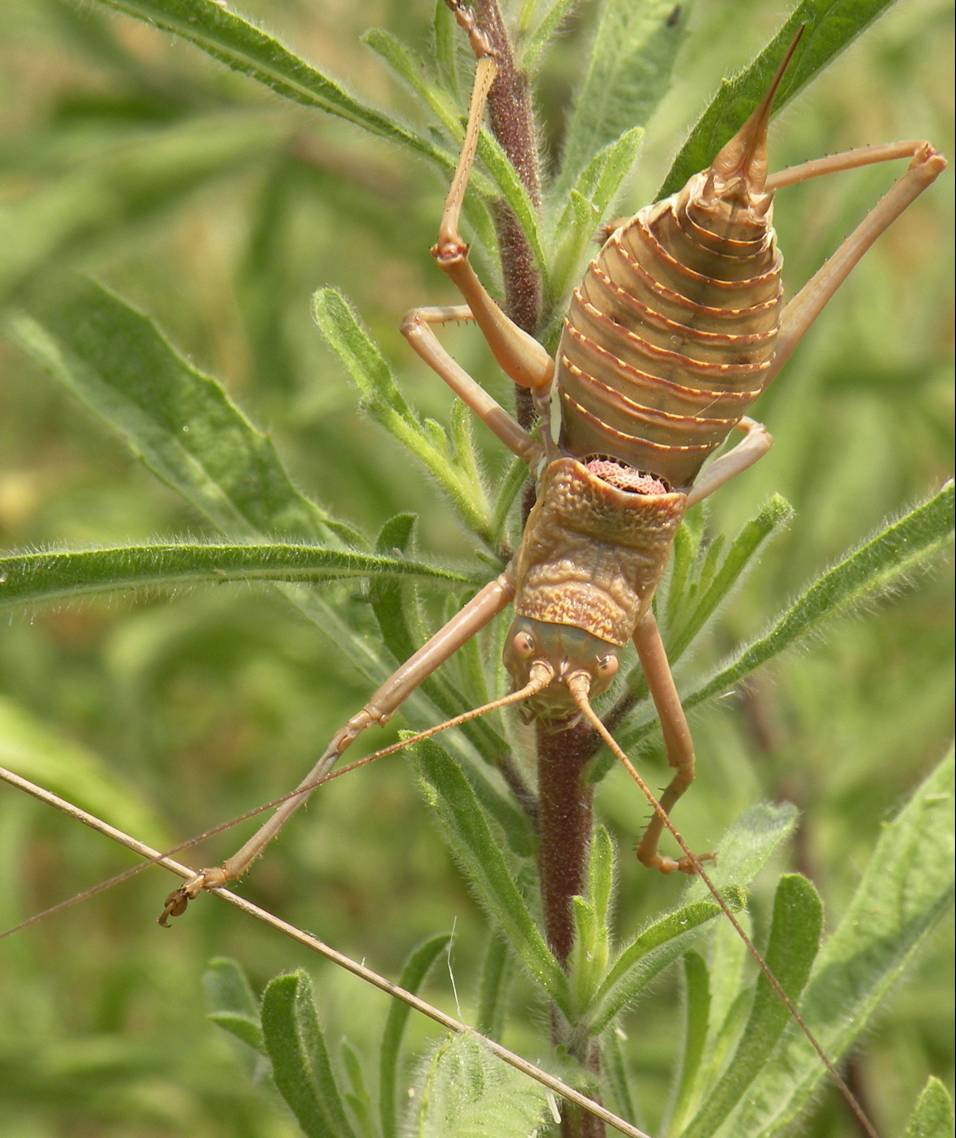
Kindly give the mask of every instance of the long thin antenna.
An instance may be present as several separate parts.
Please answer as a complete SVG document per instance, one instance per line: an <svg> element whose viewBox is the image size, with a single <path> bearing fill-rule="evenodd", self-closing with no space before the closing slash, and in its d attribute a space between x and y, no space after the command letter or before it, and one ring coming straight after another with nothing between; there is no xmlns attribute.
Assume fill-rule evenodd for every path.
<svg viewBox="0 0 956 1138"><path fill-rule="evenodd" d="M475 1039L501 1060L630 1138L651 1138L644 1131L616 1115L601 1104L488 1037L430 1004L417 995L402 988L362 964L339 952L319 939L224 888L216 888L213 892L222 899L247 914L261 921L436 1022L451 1032ZM147 859L145 865L158 864L183 878L192 877L192 870L46 790L10 772L3 772L5 780L44 802L64 812Z"/></svg>
<svg viewBox="0 0 956 1138"><path fill-rule="evenodd" d="M827 1071L868 1138L880 1138L858 1100L815 1037L793 1002L704 869L698 856L693 853L650 788L591 706L589 699L590 678L584 672L568 677L568 686L579 708L592 726L638 786L665 827L673 837L695 871L739 936L773 990L818 1055Z"/></svg>
<svg viewBox="0 0 956 1138"><path fill-rule="evenodd" d="M553 674L548 665L533 671L529 683L517 691L461 714L324 774L312 782L259 805L214 826L155 855L145 855L148 859L36 913L18 924L0 932L1 940L110 889L177 854L274 808L294 797L400 751L435 735L488 713L532 697L551 681ZM115 830L99 820L90 821L91 816L62 799L56 799L56 807L76 820L120 841L121 831ZM50 803L52 796L8 769L0 767L0 780ZM163 916L172 915L165 907Z"/></svg>

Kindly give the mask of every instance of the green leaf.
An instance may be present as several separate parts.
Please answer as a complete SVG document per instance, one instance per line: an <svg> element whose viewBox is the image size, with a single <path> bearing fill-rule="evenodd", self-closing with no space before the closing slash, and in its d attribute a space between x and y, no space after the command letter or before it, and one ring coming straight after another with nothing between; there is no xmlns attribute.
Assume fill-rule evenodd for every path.
<svg viewBox="0 0 956 1138"><path fill-rule="evenodd" d="M758 978L755 996L749 1018L735 1053L716 1086L706 1091L706 1103L683 1134L688 1138L712 1138L728 1115L742 1099L751 1083L769 1059L777 1042L790 1020L789 1012L762 972ZM768 947L765 956L768 966L792 1001L796 1003L805 984L819 947L822 924L822 903L813 885L800 875L786 875L781 878L776 891L773 919Z"/></svg>
<svg viewBox="0 0 956 1138"><path fill-rule="evenodd" d="M377 27L364 34L363 41L389 64L399 78L429 109L438 121L458 144L464 138L464 129L454 104L428 80L423 62L415 52L390 32ZM482 127L478 142L478 157L490 174L495 187L517 217L534 254L543 278L547 281L548 265L539 235L536 211L526 188L500 145L490 132ZM495 191L478 171L468 184L488 196Z"/></svg>
<svg viewBox="0 0 956 1138"><path fill-rule="evenodd" d="M718 846L716 862L707 868L708 877L717 886L748 886L761 870L783 840L792 835L799 814L791 803L758 803L744 812L723 836ZM686 887L683 899L685 903L694 900L712 896L704 883L695 877Z"/></svg>
<svg viewBox="0 0 956 1138"><path fill-rule="evenodd" d="M710 1005L709 979L706 961L697 953L691 950L683 957L684 973L684 1029L679 1070L671 1120L667 1128L668 1132L682 1133L685 1120L696 1101L698 1077L702 1064L708 1032Z"/></svg>
<svg viewBox="0 0 956 1138"><path fill-rule="evenodd" d="M0 607L76 598L120 590L152 587L171 588L187 583L302 581L311 583L366 576L421 576L447 582L481 584L483 579L422 562L300 543L243 544L187 541L76 550L49 551L0 557Z"/></svg>
<svg viewBox="0 0 956 1138"><path fill-rule="evenodd" d="M508 1009L506 1003L512 972L512 960L506 940L495 929L489 937L481 972L476 1029L482 1034L493 1039L500 1039Z"/></svg>
<svg viewBox="0 0 956 1138"><path fill-rule="evenodd" d="M647 0L637 5L632 0L605 0L586 75L575 99L575 104L568 127L560 171L555 186L555 194L560 200L595 153L633 126L644 127L669 86L676 56L684 38L689 4L680 5L678 19L673 19L675 7L671 0Z"/></svg>
<svg viewBox="0 0 956 1138"><path fill-rule="evenodd" d="M277 534L364 544L361 534L333 517L295 489L269 438L255 429L214 380L192 367L143 315L106 290L86 280L71 277L50 290L43 303L31 304L30 313L14 317L7 323L16 341L37 357L47 370L123 436L148 467L222 530L234 535L264 539ZM366 679L379 684L387 673L384 662L369 639L356 635L348 623L311 588L289 584L276 586L334 646L350 645L349 661Z"/></svg>
<svg viewBox="0 0 956 1138"><path fill-rule="evenodd" d="M453 460L448 444L438 446L432 433L404 398L382 353L363 327L346 299L334 289L325 288L314 293L313 314L323 336L342 361L368 412L423 464L452 502L468 526L484 538L490 538L490 523L480 490Z"/></svg>
<svg viewBox="0 0 956 1138"><path fill-rule="evenodd" d="M247 420L215 380L199 371L174 349L149 319L97 284L81 278L68 278L9 321L15 340L55 377L122 434L152 470L225 531L258 538L280 534L321 539L331 532L353 541L356 531L338 521L294 488L270 440Z"/></svg>
<svg viewBox="0 0 956 1138"><path fill-rule="evenodd" d="M262 163L286 138L273 119L234 115L204 118L136 137L23 196L0 204L0 306L22 290L43 270L85 257L105 246L118 247L138 238L145 224L198 187L256 161Z"/></svg>
<svg viewBox="0 0 956 1138"><path fill-rule="evenodd" d="M724 80L719 91L693 129L676 158L659 194L663 198L679 190L693 174L708 167L713 157L741 126L765 93L775 70L800 25L805 27L801 42L775 97L773 110L776 114L824 67L852 42L867 26L889 7L893 0L801 0L767 46L748 67L732 78Z"/></svg>
<svg viewBox="0 0 956 1138"><path fill-rule="evenodd" d="M303 970L277 977L268 984L263 995L261 1017L264 1040L272 1066L274 1082L308 1138L354 1138L354 1133L348 1122L343 1101L334 1075L314 1004L310 979Z"/></svg>
<svg viewBox="0 0 956 1138"><path fill-rule="evenodd" d="M373 1121L373 1109L370 1095L367 1088L361 1056L356 1048L347 1038L342 1038L340 1045L340 1057L350 1088L345 1094L345 1098L358 1124L359 1133L370 1138L377 1133Z"/></svg>
<svg viewBox="0 0 956 1138"><path fill-rule="evenodd" d="M416 1098L419 1104L414 1133L417 1138L526 1138L536 1132L548 1114L548 1093L544 1088L505 1065L472 1034L448 1037L438 1045L427 1062Z"/></svg>
<svg viewBox="0 0 956 1138"><path fill-rule="evenodd" d="M753 671L829 620L888 591L944 543L953 529L954 484L948 481L936 494L897 519L886 523L876 534L819 576L782 614L765 634L741 648L724 664L681 698L686 711L731 689ZM653 721L622 732L619 741L625 749L631 749L657 728Z"/></svg>
<svg viewBox="0 0 956 1138"><path fill-rule="evenodd" d="M457 48L458 40L458 26L445 0L436 0L433 24L434 50L434 59L436 71L444 87L457 102L461 95L458 68Z"/></svg>
<svg viewBox="0 0 956 1138"><path fill-rule="evenodd" d="M572 913L574 928L574 938L568 963L569 983L575 1012L587 1010L605 974L610 950L610 936L609 921L614 882L614 853L612 841L606 827L598 826L594 833L589 850L586 891L584 896L572 898Z"/></svg>
<svg viewBox="0 0 956 1138"><path fill-rule="evenodd" d="M856 893L839 926L819 954L802 1005L803 1017L831 1060L837 1063L865 1030L874 1010L905 968L920 943L951 908L954 889L954 836L953 832L954 756L952 750L920 787L896 819L886 825ZM739 1111L731 1117L732 1132L761 1138L781 1132L810 1102L826 1072L803 1036L791 1025L771 1062L761 1070Z"/></svg>
<svg viewBox="0 0 956 1138"><path fill-rule="evenodd" d="M417 745L420 772L427 802L434 810L451 847L478 899L506 935L512 950L530 975L559 1007L566 1010L568 1006L567 986L563 971L548 947L515 883L514 871L503 855L500 841L492 834L473 790L461 770L442 750L429 741Z"/></svg>
<svg viewBox="0 0 956 1138"><path fill-rule="evenodd" d="M44 786L100 818L121 826L161 849L172 844L169 831L145 798L132 787L124 785L122 777L95 753L76 741L60 733L10 698L0 695L0 764L27 778Z"/></svg>
<svg viewBox="0 0 956 1138"><path fill-rule="evenodd" d="M953 1101L945 1085L935 1077L931 1077L920 1095L913 1113L908 1122L904 1138L951 1138L954 1130L954 1114Z"/></svg>
<svg viewBox="0 0 956 1138"><path fill-rule="evenodd" d="M719 566L708 572L705 566L700 575L700 591L692 603L681 603L680 598L674 602L679 619L668 637L668 657L672 665L679 659L721 605L741 582L768 541L775 537L787 526L794 516L794 510L782 496L775 494L753 519L748 522L734 539ZM716 542L710 548L716 550Z"/></svg>
<svg viewBox="0 0 956 1138"><path fill-rule="evenodd" d="M581 262L588 248L594 241L600 223L605 217L636 160L644 135L644 127L633 127L598 151L580 173L554 226L552 241L558 242L552 272L552 285L556 302L561 301L579 276Z"/></svg>
<svg viewBox="0 0 956 1138"><path fill-rule="evenodd" d="M411 1008L402 1001L392 1000L381 1041L379 1068L379 1101L382 1138L398 1138L397 1087L401 1045ZM426 940L413 949L404 963L397 985L412 993L417 993L438 957L449 945L451 938L449 934L438 934Z"/></svg>
<svg viewBox="0 0 956 1138"><path fill-rule="evenodd" d="M531 79L535 77L542 63L545 49L575 6L577 0L552 0L551 4L534 29L521 44L518 56L518 68Z"/></svg>
<svg viewBox="0 0 956 1138"><path fill-rule="evenodd" d="M620 954L595 995L590 1009L577 1026L578 1033L599 1035L623 1009L634 1001L660 972L683 954L708 923L723 913L715 900L691 902L654 921ZM722 898L734 913L745 905L745 893L741 888L732 887L722 891Z"/></svg>
<svg viewBox="0 0 956 1138"><path fill-rule="evenodd" d="M216 0L94 0L98 4L124 13L184 39L231 68L251 77L285 98L348 120L378 136L402 144L447 170L454 169L454 158L414 132L404 124L352 96L341 85L295 54L279 41Z"/></svg>

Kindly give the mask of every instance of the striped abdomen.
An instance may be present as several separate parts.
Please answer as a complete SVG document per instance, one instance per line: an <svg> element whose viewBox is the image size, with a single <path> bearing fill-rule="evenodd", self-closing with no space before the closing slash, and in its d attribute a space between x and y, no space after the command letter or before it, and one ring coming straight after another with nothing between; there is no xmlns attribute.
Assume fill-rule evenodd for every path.
<svg viewBox="0 0 956 1138"><path fill-rule="evenodd" d="M688 489L708 455L715 450L761 392L773 354L781 307L780 256L776 248L769 194L758 207L708 193L707 173L696 175L679 194L644 209L617 229L592 261L573 297L558 351L557 380L562 419L562 447L577 458L603 454L666 480L674 488Z"/></svg>

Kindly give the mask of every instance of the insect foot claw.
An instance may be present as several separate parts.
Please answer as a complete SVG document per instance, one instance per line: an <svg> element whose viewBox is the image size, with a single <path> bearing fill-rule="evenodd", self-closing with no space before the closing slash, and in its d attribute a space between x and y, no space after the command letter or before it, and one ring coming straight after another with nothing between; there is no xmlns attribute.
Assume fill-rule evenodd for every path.
<svg viewBox="0 0 956 1138"><path fill-rule="evenodd" d="M204 869L168 895L165 900L163 909L157 921L164 928L169 927L170 918L176 918L185 913L190 901L194 900L201 892L219 887L228 880L224 871L220 868Z"/></svg>

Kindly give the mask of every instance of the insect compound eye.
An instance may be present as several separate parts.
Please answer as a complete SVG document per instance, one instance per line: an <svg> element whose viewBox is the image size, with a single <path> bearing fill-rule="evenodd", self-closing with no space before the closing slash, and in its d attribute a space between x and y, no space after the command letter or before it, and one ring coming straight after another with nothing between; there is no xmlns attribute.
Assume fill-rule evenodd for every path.
<svg viewBox="0 0 956 1138"><path fill-rule="evenodd" d="M615 675L619 666L619 662L617 656L613 654L608 654L598 659L596 667L597 673L603 678L609 679Z"/></svg>
<svg viewBox="0 0 956 1138"><path fill-rule="evenodd" d="M514 637L512 642L515 653L520 657L525 658L529 658L534 654L536 646L534 639L528 631L520 631Z"/></svg>

